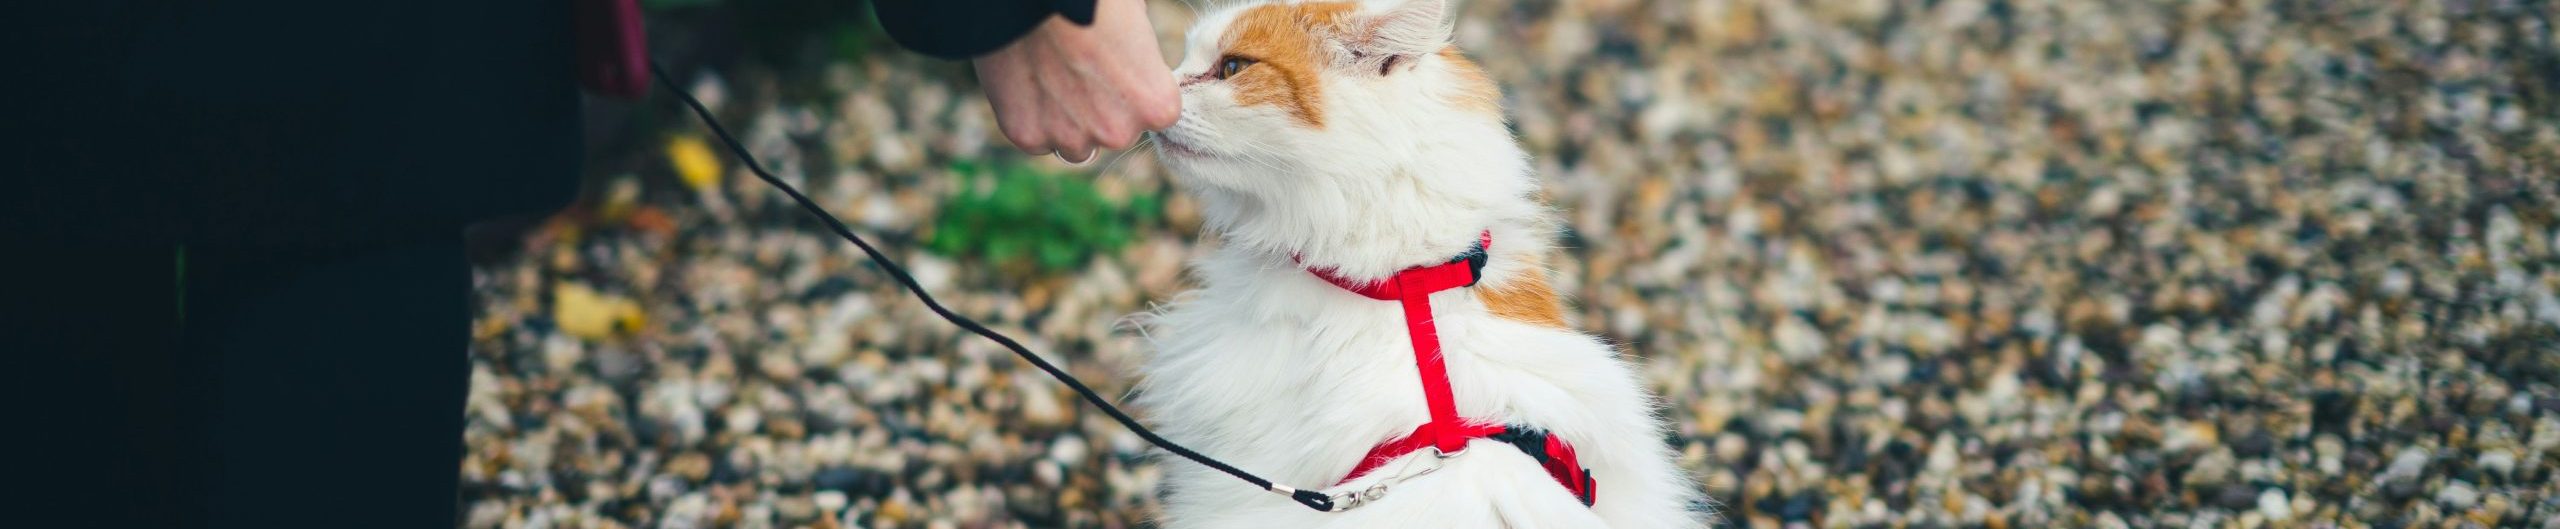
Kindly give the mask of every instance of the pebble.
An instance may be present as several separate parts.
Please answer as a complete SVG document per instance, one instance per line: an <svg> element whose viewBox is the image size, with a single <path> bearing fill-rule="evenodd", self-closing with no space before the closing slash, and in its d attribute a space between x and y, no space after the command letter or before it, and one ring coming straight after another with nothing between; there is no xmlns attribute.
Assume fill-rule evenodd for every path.
<svg viewBox="0 0 2560 529"><path fill-rule="evenodd" d="M813 495L813 504L818 509L821 516L832 516L846 508L849 501L848 496L840 490L823 490Z"/></svg>
<svg viewBox="0 0 2560 529"><path fill-rule="evenodd" d="M700 493L695 493L683 496L667 503L662 512L661 519L662 527L683 528L699 528L710 527L712 513L708 497Z"/></svg>
<svg viewBox="0 0 2560 529"><path fill-rule="evenodd" d="M2212 423L2180 421L2172 421L2167 428L2167 435L2163 442L2162 449L2174 452L2220 444L2218 429Z"/></svg>
<svg viewBox="0 0 2560 529"><path fill-rule="evenodd" d="M2222 487L2216 497L2216 504L2225 509L2237 511L2249 509L2261 504L2261 495L2250 487Z"/></svg>
<svg viewBox="0 0 2560 529"><path fill-rule="evenodd" d="M2495 526L2501 524L2512 505L2511 501L2503 494L2492 494L2482 503L2480 508L2474 511L2474 520L2482 525Z"/></svg>
<svg viewBox="0 0 2560 529"><path fill-rule="evenodd" d="M466 514L463 526L470 529L494 529L500 526L511 513L504 502L492 500L485 500L473 503Z"/></svg>
<svg viewBox="0 0 2560 529"><path fill-rule="evenodd" d="M1827 347L1821 332L1799 318L1786 318L1781 320L1774 333L1777 346L1786 359L1791 362L1800 363L1813 360L1826 351Z"/></svg>
<svg viewBox="0 0 2560 529"><path fill-rule="evenodd" d="M709 457L699 452L687 452L678 456L668 464L668 470L674 474L692 482L699 483L708 478L711 468L711 461Z"/></svg>
<svg viewBox="0 0 2560 529"><path fill-rule="evenodd" d="M2293 510L2285 494L2282 490L2270 488L2258 495L2256 503L2257 512L2271 522L2282 522L2289 521L2293 515Z"/></svg>
<svg viewBox="0 0 2560 529"><path fill-rule="evenodd" d="M2517 462L2514 453L2504 450L2489 450L2481 453L2474 466L2482 471L2504 477L2508 477L2514 474Z"/></svg>
<svg viewBox="0 0 2560 529"><path fill-rule="evenodd" d="M2445 484L2435 497L2435 501L2450 509L2457 510L2468 509L2475 505L2479 497L2479 492L2469 484L2460 480L2454 480Z"/></svg>
<svg viewBox="0 0 2560 529"><path fill-rule="evenodd" d="M2336 435L2323 434L2314 438L2313 444L2314 450L2314 467L2323 474L2335 476L2343 472L2344 468L2342 454L2345 450L2344 444Z"/></svg>
<svg viewBox="0 0 2560 529"><path fill-rule="evenodd" d="M1065 482L1064 470L1061 464L1054 461L1042 461L1032 465L1034 481L1044 486L1055 487Z"/></svg>
<svg viewBox="0 0 2560 529"><path fill-rule="evenodd" d="M2212 490L2221 487L2233 478L2237 461L2228 449L2215 449L2195 461L2185 474L2184 486L2204 490Z"/></svg>
<svg viewBox="0 0 2560 529"><path fill-rule="evenodd" d="M810 522L822 515L818 505L810 498L800 496L784 497L773 504L773 511L778 517L778 521L784 524L798 524Z"/></svg>
<svg viewBox="0 0 2560 529"><path fill-rule="evenodd" d="M1714 452L1718 461L1729 463L1741 463L1750 444L1744 436L1732 432L1716 437Z"/></svg>
<svg viewBox="0 0 2560 529"><path fill-rule="evenodd" d="M1080 436L1066 435L1052 441L1048 455L1049 460L1070 468L1074 467L1082 463L1086 458L1089 450L1087 445Z"/></svg>

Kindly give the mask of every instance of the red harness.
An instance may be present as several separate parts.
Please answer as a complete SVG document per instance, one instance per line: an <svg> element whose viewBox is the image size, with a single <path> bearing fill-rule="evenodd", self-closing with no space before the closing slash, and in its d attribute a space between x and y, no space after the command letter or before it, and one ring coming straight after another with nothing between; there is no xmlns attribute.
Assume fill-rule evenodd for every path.
<svg viewBox="0 0 2560 529"><path fill-rule="evenodd" d="M1596 501L1596 483L1580 464L1573 448L1561 438L1536 429L1500 424L1469 423L1457 415L1428 295L1440 291L1474 285L1480 277L1490 243L1490 234L1486 231L1473 249L1443 264L1403 269L1382 282L1358 283L1324 270L1309 269L1314 275L1341 288L1374 299L1400 302L1413 348L1430 419L1407 436L1374 446L1342 481L1347 482L1397 458L1430 447L1444 455L1460 453L1471 439L1489 438L1511 444L1538 460L1548 473L1587 506Z"/></svg>

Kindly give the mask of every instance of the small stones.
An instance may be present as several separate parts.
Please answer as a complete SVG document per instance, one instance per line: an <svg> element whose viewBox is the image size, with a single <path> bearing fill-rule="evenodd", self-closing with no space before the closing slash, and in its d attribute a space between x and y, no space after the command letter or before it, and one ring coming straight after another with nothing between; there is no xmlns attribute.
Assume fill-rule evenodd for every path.
<svg viewBox="0 0 2560 529"><path fill-rule="evenodd" d="M2396 454L2389 466L2376 480L2386 482L2411 482L2419 480L2429 464L2430 456L2426 449L2418 447L2408 447Z"/></svg>
<svg viewBox="0 0 2560 529"><path fill-rule="evenodd" d="M2381 482L2384 497L2394 502L2406 502L2419 497L2424 491L2424 484L2415 479L2398 479Z"/></svg>
<svg viewBox="0 0 2560 529"><path fill-rule="evenodd" d="M2232 444L2232 451L2240 457L2252 459L2263 458L2272 455L2276 443L2271 435L2263 431L2254 431Z"/></svg>
<svg viewBox="0 0 2560 529"><path fill-rule="evenodd" d="M701 493L692 493L668 502L662 512L662 527L685 528L707 528L713 526L714 512L709 498Z"/></svg>
<svg viewBox="0 0 2560 529"><path fill-rule="evenodd" d="M2474 510L2471 516L2472 520L2485 526L2494 526L2501 525L2509 511L2513 507L2513 503L2505 494L2489 494L2478 509Z"/></svg>
<svg viewBox="0 0 2560 529"><path fill-rule="evenodd" d="M2238 463L2229 449L2215 449L2195 461L2191 467L2187 469L2183 483L2186 487L2203 490L2212 490L2221 488L2232 480Z"/></svg>
<svg viewBox="0 0 2560 529"><path fill-rule="evenodd" d="M822 515L817 503L810 498L802 496L790 496L777 500L773 505L773 511L780 523L788 525L795 525L807 523L816 519Z"/></svg>
<svg viewBox="0 0 2560 529"><path fill-rule="evenodd" d="M1081 464L1086 458L1088 454L1088 446L1080 436L1072 435L1064 435L1052 442L1048 456L1049 460L1071 468Z"/></svg>
<svg viewBox="0 0 2560 529"><path fill-rule="evenodd" d="M2323 434L2316 437L2313 442L2314 468L2320 471L2324 475L2336 476L2344 472L2344 465L2341 456L2345 449L2344 445L2337 436L2329 434Z"/></svg>
<svg viewBox="0 0 2560 529"><path fill-rule="evenodd" d="M2261 493L2258 497L2256 503L2257 512L2271 522L2284 522L2290 520L2293 516L2293 510L2283 490L2270 488Z"/></svg>
<svg viewBox="0 0 2560 529"><path fill-rule="evenodd" d="M2459 480L2453 480L2446 483L2433 499L2438 503L2449 509L2457 511L2469 509L2475 505L2479 498L2479 492L2466 482Z"/></svg>
<svg viewBox="0 0 2560 529"><path fill-rule="evenodd" d="M2223 487L2216 495L2215 504L2224 509L2238 511L2251 509L2258 505L2260 494L2251 487Z"/></svg>
<svg viewBox="0 0 2560 529"><path fill-rule="evenodd" d="M466 512L462 526L468 529L496 529L504 522L511 513L503 502L492 500L485 500L471 504L471 508Z"/></svg>
<svg viewBox="0 0 2560 529"><path fill-rule="evenodd" d="M1048 487L1055 487L1064 483L1065 479L1063 466L1055 461L1041 461L1032 464L1032 472L1035 482Z"/></svg>
<svg viewBox="0 0 2560 529"><path fill-rule="evenodd" d="M1778 348L1789 361L1799 363L1812 360L1825 351L1826 347L1822 334L1811 326L1798 318L1787 318L1781 320L1774 333Z"/></svg>
<svg viewBox="0 0 2560 529"><path fill-rule="evenodd" d="M1584 327L1619 345L1660 395L1682 465L1741 527L2437 527L2560 527L2560 354L2560 219L2550 162L2560 150L2559 97L2517 50L2548 48L2553 34L2534 3L2347 0L2306 18L2286 3L1612 1L1565 8L1471 2L1453 21L1466 50L1495 79L1567 237L1546 260ZM459 520L466 527L1127 527L1151 519L1166 462L1042 375L933 318L853 251L801 216L688 121L624 132L630 152L599 153L595 203L545 225L521 259L477 269ZM888 241L929 241L953 161L1013 161L966 74L879 46L858 61L829 59L823 67L716 63L686 81L741 129L762 160L864 231ZM959 310L1018 333L1113 395L1148 344L1113 325L1188 288L1184 265L1206 249L1209 210L1141 152L1090 171L1116 193L1154 193L1162 217L1132 225L1132 246L1064 278L1029 280L903 242L886 245L926 288ZM1158 32L1178 40L1192 11L1158 0Z"/></svg>
<svg viewBox="0 0 2560 529"><path fill-rule="evenodd" d="M824 491L840 491L847 494L859 494L867 496L873 496L886 491L889 484L887 477L873 473L848 467L832 467L822 469L812 476L812 485Z"/></svg>
<svg viewBox="0 0 2560 529"><path fill-rule="evenodd" d="M709 477L712 465L709 456L699 452L686 452L671 460L667 467L668 471L674 475L695 483L701 483Z"/></svg>
<svg viewBox="0 0 2560 529"><path fill-rule="evenodd" d="M2517 464L2515 455L2511 452L2504 450L2486 450L2481 453L2474 464L2475 468L2487 473L2503 477L2509 477L2514 474Z"/></svg>
<svg viewBox="0 0 2560 529"><path fill-rule="evenodd" d="M1744 462L1745 450L1749 449L1749 441L1743 436L1732 432L1717 436L1714 446L1715 461L1731 464Z"/></svg>
<svg viewBox="0 0 2560 529"><path fill-rule="evenodd" d="M2218 430L2212 423L2206 422L2174 421L2168 424L2166 437L2163 441L2162 449L2174 452L2220 444L2220 436Z"/></svg>

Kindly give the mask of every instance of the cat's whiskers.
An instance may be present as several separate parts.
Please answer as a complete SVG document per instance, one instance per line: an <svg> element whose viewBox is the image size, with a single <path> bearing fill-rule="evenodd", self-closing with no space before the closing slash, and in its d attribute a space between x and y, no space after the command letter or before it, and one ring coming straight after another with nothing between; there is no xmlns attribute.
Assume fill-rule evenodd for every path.
<svg viewBox="0 0 2560 529"><path fill-rule="evenodd" d="M1238 137L1225 140L1243 144L1247 148L1238 150L1232 157L1243 159L1275 172L1281 172L1281 168L1266 157L1273 156L1277 151L1267 144L1260 141L1249 138Z"/></svg>
<svg viewBox="0 0 2560 529"><path fill-rule="evenodd" d="M1147 130L1139 141L1112 158L1095 171L1095 175L1100 176L1111 176L1110 170L1118 165L1120 161L1137 152L1146 149L1150 143L1156 141L1158 133Z"/></svg>
<svg viewBox="0 0 2560 529"><path fill-rule="evenodd" d="M1177 120L1172 128L1180 130L1194 139L1184 142L1187 148L1197 153L1246 161L1276 172L1281 170L1277 165L1264 158L1274 151L1266 144L1249 138L1237 137L1229 137L1213 128L1197 126L1192 119ZM1244 148L1211 153L1198 147L1204 145L1225 145L1231 143L1240 143Z"/></svg>

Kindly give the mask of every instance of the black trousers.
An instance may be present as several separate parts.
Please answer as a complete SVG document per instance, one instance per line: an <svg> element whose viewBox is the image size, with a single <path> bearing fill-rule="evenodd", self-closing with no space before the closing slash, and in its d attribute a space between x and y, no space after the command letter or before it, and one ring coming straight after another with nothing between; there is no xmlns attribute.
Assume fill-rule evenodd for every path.
<svg viewBox="0 0 2560 529"><path fill-rule="evenodd" d="M38 447L30 454L46 509L66 525L105 527L452 527L454 518L462 404L467 385L469 277L458 232L451 237L363 248L173 246L59 250L22 276L42 283L9 299L14 321L29 327L12 348L50 358L36 412L15 431Z"/></svg>
<svg viewBox="0 0 2560 529"><path fill-rule="evenodd" d="M13 70L0 137L0 372L10 376L0 430L17 447L0 455L15 497L1 527L454 527L464 397L467 390L470 280L462 237L468 222L504 215L536 214L565 203L576 184L581 145L568 1L442 0L434 2L86 0L0 5L0 46Z"/></svg>

